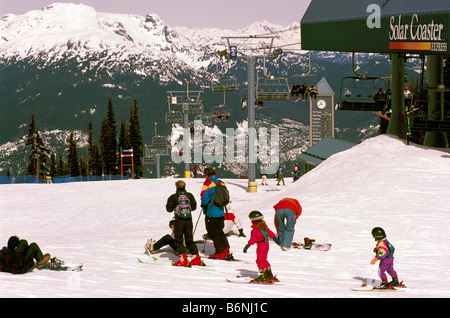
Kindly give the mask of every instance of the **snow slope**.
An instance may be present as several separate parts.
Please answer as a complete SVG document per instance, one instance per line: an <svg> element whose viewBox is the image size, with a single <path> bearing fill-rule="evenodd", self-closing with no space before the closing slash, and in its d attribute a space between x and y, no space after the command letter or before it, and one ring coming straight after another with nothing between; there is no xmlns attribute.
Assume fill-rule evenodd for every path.
<svg viewBox="0 0 450 318"><path fill-rule="evenodd" d="M450 297L450 250L445 246L450 238L448 210L450 205L450 157L448 153L405 144L396 138L383 135L368 140L347 151L335 155L294 183L286 176L286 186L276 186L272 178L268 187L258 186L258 193L246 193L247 180L225 179L232 196L232 205L243 224L246 235L250 234L249 212L255 209L262 211L269 226L273 229L273 205L284 197L296 197L303 206L303 214L296 224L295 242L307 237L334 244L329 252L306 251L294 249L284 252L272 242L269 257L273 270L283 284L272 286L229 284L224 279L235 275L256 276L255 247L251 247L246 255L241 251L249 238L230 237L232 251L236 257L249 263L206 260L210 270L178 268L144 264L139 264L136 260L144 251L143 246L149 237L157 239L169 232L168 223L172 215L165 212L166 199L175 190L174 179L92 182L64 184L16 184L0 186L0 243L5 245L10 235L17 235L31 242L36 241L44 250L70 263L84 263L83 272L67 272L35 271L22 275L0 273L0 297L186 297L231 298L358 297ZM377 279L376 266L369 265L374 245L370 232L374 226L383 226L396 249L395 264L400 279L410 287L404 293L363 293L350 291L351 287L359 286L362 279ZM198 197L203 179L186 179L188 189ZM195 236L198 240L205 231L202 216ZM163 260L176 260L173 254L165 252L158 255ZM212 253L212 245L209 241L206 246L206 254ZM198 209L194 214L194 223L199 215Z"/></svg>

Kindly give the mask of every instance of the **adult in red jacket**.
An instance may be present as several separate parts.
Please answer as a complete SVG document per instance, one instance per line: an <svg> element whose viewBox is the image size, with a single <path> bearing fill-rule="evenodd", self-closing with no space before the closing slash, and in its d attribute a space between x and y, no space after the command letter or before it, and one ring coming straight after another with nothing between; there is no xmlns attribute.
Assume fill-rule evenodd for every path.
<svg viewBox="0 0 450 318"><path fill-rule="evenodd" d="M277 203L274 207L275 211L275 218L274 222L276 227L280 243L280 247L284 250L290 250L292 242L295 231L295 225L298 218L302 212L302 208L298 200L291 198L284 198Z"/></svg>

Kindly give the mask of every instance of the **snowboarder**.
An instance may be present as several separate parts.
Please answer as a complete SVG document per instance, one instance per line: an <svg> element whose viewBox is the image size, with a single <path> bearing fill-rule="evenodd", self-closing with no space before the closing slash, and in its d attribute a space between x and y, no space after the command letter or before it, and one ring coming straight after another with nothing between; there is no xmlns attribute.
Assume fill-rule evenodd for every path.
<svg viewBox="0 0 450 318"><path fill-rule="evenodd" d="M0 252L0 271L9 272L15 274L21 274L25 273L34 267L34 260L36 260L38 268L44 266L50 259L50 254L46 254L44 255L39 247L36 243L32 243L29 245L27 241L23 239L22 240L15 236L11 236L8 241L7 245Z"/></svg>
<svg viewBox="0 0 450 318"><path fill-rule="evenodd" d="M382 285L378 288L387 289L391 288L393 287L402 286L402 283L399 283L397 273L394 269L394 257L393 257L395 249L390 243L387 239L385 231L380 227L376 227L372 229L372 235L377 242L377 246L374 248L375 256L370 263L370 264L374 265L377 261L380 261L379 268L379 275L382 281ZM392 277L392 281L388 283L386 272Z"/></svg>
<svg viewBox="0 0 450 318"><path fill-rule="evenodd" d="M198 253L198 249L193 239L193 225L191 211L195 210L197 206L197 202L192 194L186 191L186 183L182 180L180 180L175 183L176 187L176 193L171 195L167 200L166 209L169 212L174 212L175 221L174 222L174 243L177 253L180 257L179 261L172 264L175 266L204 265ZM186 248L195 256L191 261L187 261ZM185 247L182 240L187 246Z"/></svg>
<svg viewBox="0 0 450 318"><path fill-rule="evenodd" d="M272 273L270 264L267 259L268 254L269 250L269 239L274 239L276 235L269 229L265 221L262 213L258 211L253 211L249 213L249 217L252 222L252 227L251 236L243 251L246 254L251 245L257 244L256 253L257 256L256 263L258 267L260 275L256 278L249 282L256 283L271 283L279 281Z"/></svg>
<svg viewBox="0 0 450 318"><path fill-rule="evenodd" d="M276 227L280 242L280 246L282 250L286 251L290 249L295 231L295 227L296 221L302 212L302 208L298 200L291 198L284 198L277 203L274 207L275 211L275 227Z"/></svg>
<svg viewBox="0 0 450 318"><path fill-rule="evenodd" d="M229 203L226 207L227 211L224 216L224 231L225 235L229 236L233 234L234 233L233 228L235 225L239 233L237 237L246 237L243 231L242 225L239 219L234 212L234 211Z"/></svg>
<svg viewBox="0 0 450 318"><path fill-rule="evenodd" d="M230 251L230 246L227 238L223 231L224 227L224 213L225 207L216 205L213 203L216 190L216 186L219 182L216 171L210 166L204 168L203 173L206 180L203 184L200 196L201 198L201 204L205 218L205 225L208 237L213 241L215 252L210 258L225 259L232 259L232 255ZM226 186L221 180L222 185Z"/></svg>

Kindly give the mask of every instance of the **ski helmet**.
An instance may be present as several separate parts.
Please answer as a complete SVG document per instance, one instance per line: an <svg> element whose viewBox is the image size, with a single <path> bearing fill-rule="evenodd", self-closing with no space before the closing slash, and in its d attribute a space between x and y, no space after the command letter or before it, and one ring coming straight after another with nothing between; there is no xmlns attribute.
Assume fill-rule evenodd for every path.
<svg viewBox="0 0 450 318"><path fill-rule="evenodd" d="M386 238L386 234L384 230L380 227L376 227L374 228L373 228L371 233L375 240L376 241Z"/></svg>
<svg viewBox="0 0 450 318"><path fill-rule="evenodd" d="M251 213L250 211L249 217L251 221L255 221L264 219L264 217L262 213L258 211L252 211Z"/></svg>

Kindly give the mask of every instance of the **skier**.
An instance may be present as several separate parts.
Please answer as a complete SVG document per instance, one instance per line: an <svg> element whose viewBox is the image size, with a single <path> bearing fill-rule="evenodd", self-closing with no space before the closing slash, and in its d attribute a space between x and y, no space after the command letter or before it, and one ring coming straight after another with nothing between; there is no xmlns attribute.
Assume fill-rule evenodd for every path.
<svg viewBox="0 0 450 318"><path fill-rule="evenodd" d="M279 281L272 273L270 264L267 259L268 254L269 250L269 238L274 239L275 235L268 227L264 220L264 217L261 212L257 211L253 211L249 213L249 217L252 222L252 227L251 236L243 251L245 254L251 245L257 244L256 253L257 257L256 262L259 270L260 276L250 281L252 283L271 283Z"/></svg>
<svg viewBox="0 0 450 318"><path fill-rule="evenodd" d="M387 289L398 286L402 287L403 285L401 281L399 284L397 273L394 269L394 254L395 248L388 242L385 231L380 227L376 227L372 229L372 235L377 242L377 246L374 248L375 256L370 263L370 264L374 265L377 261L380 261L379 268L379 275L382 281L382 285L378 288ZM388 283L386 273L387 271L392 278L392 281Z"/></svg>
<svg viewBox="0 0 450 318"><path fill-rule="evenodd" d="M192 194L186 191L186 183L182 180L180 180L175 183L176 187L176 193L170 196L167 201L166 208L167 212L175 212L174 231L174 242L177 254L180 255L179 261L172 264L175 266L205 265L199 256L197 247L193 239L193 225L191 211L195 210L197 206L197 202ZM191 261L187 261L186 248L195 256ZM186 247L182 244L184 239Z"/></svg>
<svg viewBox="0 0 450 318"><path fill-rule="evenodd" d="M175 252L176 250L174 238L174 228L175 218L172 218L169 223L169 226L172 231L172 233L171 234L167 234L162 237L157 241L150 239L149 238L145 246L145 253L148 255L153 254L164 246L169 245Z"/></svg>
<svg viewBox="0 0 450 318"><path fill-rule="evenodd" d="M206 180L203 184L200 196L201 198L201 204L205 218L205 225L208 237L212 240L215 248L215 253L210 258L225 259L232 259L232 255L230 251L230 246L227 238L223 231L224 227L224 207L215 205L214 203L214 197L216 190L216 186L219 182L216 171L211 167L209 166L203 169L203 173ZM222 182L221 180L221 185L226 185Z"/></svg>
<svg viewBox="0 0 450 318"><path fill-rule="evenodd" d="M7 245L0 252L0 271L9 272L15 274L21 274L25 273L34 267L34 260L38 261L36 266L40 267L44 266L50 259L50 254L46 254L44 255L39 247L36 243L32 243L29 245L27 241L23 239L21 240L16 236L11 236L8 241Z"/></svg>
<svg viewBox="0 0 450 318"><path fill-rule="evenodd" d="M286 251L290 249L295 231L295 227L296 221L302 212L302 208L298 200L291 198L284 198L277 203L274 207L275 211L275 225L277 232L279 236L280 244L279 244L282 250Z"/></svg>

